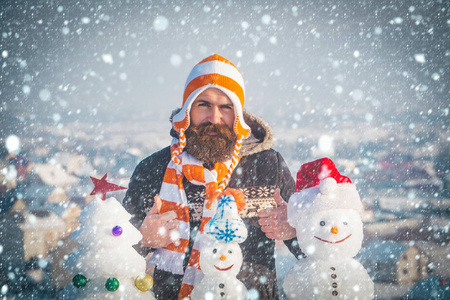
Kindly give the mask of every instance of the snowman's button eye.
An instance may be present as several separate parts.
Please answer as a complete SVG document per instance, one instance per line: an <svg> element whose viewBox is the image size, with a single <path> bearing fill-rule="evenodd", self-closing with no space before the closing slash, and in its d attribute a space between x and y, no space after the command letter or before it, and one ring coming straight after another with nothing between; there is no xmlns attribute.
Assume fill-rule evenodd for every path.
<svg viewBox="0 0 450 300"><path fill-rule="evenodd" d="M213 251L213 254L217 253L217 249L213 249L212 253Z"/></svg>
<svg viewBox="0 0 450 300"><path fill-rule="evenodd" d="M325 222L323 221L321 221L320 224L321 226L325 226Z"/></svg>
<svg viewBox="0 0 450 300"><path fill-rule="evenodd" d="M228 250L228 253L232 254L233 253L232 250Z"/></svg>
<svg viewBox="0 0 450 300"><path fill-rule="evenodd" d="M344 225L348 225L348 222L346 221L343 222Z"/></svg>

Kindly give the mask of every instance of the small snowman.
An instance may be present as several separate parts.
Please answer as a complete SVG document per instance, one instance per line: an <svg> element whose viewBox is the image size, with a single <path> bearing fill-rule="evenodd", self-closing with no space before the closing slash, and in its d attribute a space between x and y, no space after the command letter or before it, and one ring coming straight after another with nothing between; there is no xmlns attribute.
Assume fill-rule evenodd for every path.
<svg viewBox="0 0 450 300"><path fill-rule="evenodd" d="M288 273L284 281L283 287L288 299L373 299L374 293L374 285L367 272L361 264L353 258L360 250L363 238L363 225L360 214L363 210L362 202L354 184L347 177L340 175L332 161L328 157L302 165L297 175L296 193L292 195L288 203L288 222L296 229L299 246L306 253L307 258L299 260Z"/></svg>
<svg viewBox="0 0 450 300"><path fill-rule="evenodd" d="M243 256L239 243L243 242L247 237L247 230L243 222L238 213L235 197L230 193L220 196L215 216L205 225L205 235L201 243L199 264L204 276L200 282L195 285L190 298L194 300L215 299L224 299L241 300L248 299L248 292L243 283L236 278L243 262Z"/></svg>

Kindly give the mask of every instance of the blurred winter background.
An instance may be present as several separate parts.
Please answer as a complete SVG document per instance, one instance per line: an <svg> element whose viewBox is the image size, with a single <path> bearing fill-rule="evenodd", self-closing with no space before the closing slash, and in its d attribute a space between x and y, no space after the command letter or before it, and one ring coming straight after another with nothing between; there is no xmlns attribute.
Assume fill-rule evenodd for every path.
<svg viewBox="0 0 450 300"><path fill-rule="evenodd" d="M1 183L2 209L0 239L1 295L28 299L53 298L56 290L69 282L71 277L62 267L64 260L76 247L69 238L77 223L76 218L90 198L92 187L89 176L102 177L106 172L110 181L126 186L137 161L170 143L168 118L173 109L180 106L185 79L194 64L212 53L219 53L236 64L246 80L246 109L266 119L276 135L275 148L283 154L294 175L302 163L325 156L332 157L340 171L357 183L366 208L364 254L360 258L374 280L378 299L443 299L449 296L450 257L449 253L450 175L449 91L450 75L450 2L445 0L345 1L72 1L2 1L0 5L1 41L0 105ZM279 273L283 276L295 259L279 248ZM110 193L121 200L124 193Z"/></svg>

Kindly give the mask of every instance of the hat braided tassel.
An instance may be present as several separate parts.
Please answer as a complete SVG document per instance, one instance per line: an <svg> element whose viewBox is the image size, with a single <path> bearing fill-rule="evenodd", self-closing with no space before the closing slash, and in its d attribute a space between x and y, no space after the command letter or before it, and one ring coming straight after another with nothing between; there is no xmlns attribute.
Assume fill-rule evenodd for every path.
<svg viewBox="0 0 450 300"><path fill-rule="evenodd" d="M174 164L179 165L181 164L181 161L179 157L183 151L186 145L186 137L184 133L185 131L182 127L180 130L179 139L179 143L178 147L175 147L171 152L171 159Z"/></svg>
<svg viewBox="0 0 450 300"><path fill-rule="evenodd" d="M232 160L231 164L226 175L219 185L214 197L207 202L209 203L206 203L206 208L210 209L212 205L217 199L219 195L227 186L233 171L240 159L238 155L242 146L242 136L239 136L239 137L236 142L234 149Z"/></svg>

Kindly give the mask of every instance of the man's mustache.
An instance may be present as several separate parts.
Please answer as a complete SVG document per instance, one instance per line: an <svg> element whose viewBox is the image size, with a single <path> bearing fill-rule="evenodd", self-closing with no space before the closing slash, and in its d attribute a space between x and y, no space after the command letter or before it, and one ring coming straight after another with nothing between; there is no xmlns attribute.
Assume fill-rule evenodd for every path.
<svg viewBox="0 0 450 300"><path fill-rule="evenodd" d="M204 123L194 127L195 126L188 128L190 129L186 131L186 136L188 137L192 134L203 135L207 135L211 132L213 132L218 133L217 137L223 137L232 138L235 136L234 131L230 130L230 129L227 125L219 124L213 124L209 122L208 123Z"/></svg>

